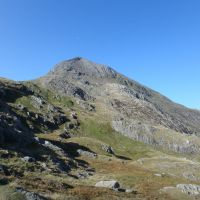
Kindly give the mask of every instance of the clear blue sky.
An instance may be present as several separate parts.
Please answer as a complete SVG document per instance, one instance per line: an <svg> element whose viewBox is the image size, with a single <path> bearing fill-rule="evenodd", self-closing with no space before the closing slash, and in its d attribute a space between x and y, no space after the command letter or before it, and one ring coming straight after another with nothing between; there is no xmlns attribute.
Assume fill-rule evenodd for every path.
<svg viewBox="0 0 200 200"><path fill-rule="evenodd" d="M22 80L33 79L48 72L53 65L62 60L77 56L84 57L97 62L107 64L122 73L162 93L177 102L193 108L200 108L200 94L199 90L200 82L200 0L0 0L0 76L18 80Z"/></svg>

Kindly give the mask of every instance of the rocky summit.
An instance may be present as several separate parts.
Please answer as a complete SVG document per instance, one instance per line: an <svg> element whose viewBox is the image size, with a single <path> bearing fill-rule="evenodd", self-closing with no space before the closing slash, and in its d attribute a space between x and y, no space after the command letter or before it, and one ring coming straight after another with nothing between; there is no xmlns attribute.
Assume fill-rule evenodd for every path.
<svg viewBox="0 0 200 200"><path fill-rule="evenodd" d="M0 199L29 200L45 199L50 200L87 199L131 199L142 200L163 199L170 200L199 199L200 165L199 157L200 149L200 112L185 107L174 102L155 91L119 73L107 65L97 64L81 57L77 57L59 63L47 74L35 80L29 81L14 81L1 78L0 83Z"/></svg>

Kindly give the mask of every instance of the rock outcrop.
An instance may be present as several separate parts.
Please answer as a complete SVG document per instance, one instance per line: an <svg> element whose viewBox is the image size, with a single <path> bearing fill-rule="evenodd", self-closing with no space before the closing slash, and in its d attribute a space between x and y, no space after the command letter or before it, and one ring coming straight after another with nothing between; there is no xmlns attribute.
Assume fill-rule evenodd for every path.
<svg viewBox="0 0 200 200"><path fill-rule="evenodd" d="M184 193L188 194L189 195L200 195L200 186L199 185L189 184L180 184L176 186L176 187Z"/></svg>
<svg viewBox="0 0 200 200"><path fill-rule="evenodd" d="M18 188L15 190L19 193L23 194L25 198L25 200L47 200L47 199L41 196L36 193L27 191L22 188Z"/></svg>

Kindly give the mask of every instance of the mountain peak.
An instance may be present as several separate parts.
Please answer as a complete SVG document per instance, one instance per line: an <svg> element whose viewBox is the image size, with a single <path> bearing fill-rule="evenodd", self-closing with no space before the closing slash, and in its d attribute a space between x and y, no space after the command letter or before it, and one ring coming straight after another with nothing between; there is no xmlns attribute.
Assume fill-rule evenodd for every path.
<svg viewBox="0 0 200 200"><path fill-rule="evenodd" d="M66 74L69 75L69 73L73 74L78 76L83 75L91 77L104 78L116 77L117 72L108 66L106 65L98 64L85 58L81 57L74 57L74 58L67 60L61 62L54 66L53 70L47 75L51 75L62 76Z"/></svg>

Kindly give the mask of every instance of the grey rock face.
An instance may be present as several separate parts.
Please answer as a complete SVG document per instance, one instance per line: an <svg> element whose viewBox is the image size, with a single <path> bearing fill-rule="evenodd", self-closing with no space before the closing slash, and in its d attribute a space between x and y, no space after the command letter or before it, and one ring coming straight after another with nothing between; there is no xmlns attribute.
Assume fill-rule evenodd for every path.
<svg viewBox="0 0 200 200"><path fill-rule="evenodd" d="M187 134L183 134L174 132L169 129L163 129L160 131L147 122L145 122L141 123L132 121L124 120L119 120L112 121L112 125L115 130L135 140L158 147L162 147L166 149L172 150L176 152L183 153L196 153L200 152L200 138L196 136L188 136Z"/></svg>
<svg viewBox="0 0 200 200"><path fill-rule="evenodd" d="M177 188L182 191L182 192L187 194L190 195L200 195L200 186L199 185L189 184L180 184L176 186L178 187Z"/></svg>
<svg viewBox="0 0 200 200"><path fill-rule="evenodd" d="M32 101L32 105L36 108L38 109L42 108L45 103L46 103L45 100L40 97L39 97L32 95L31 97Z"/></svg>
<svg viewBox="0 0 200 200"><path fill-rule="evenodd" d="M12 113L9 109L7 112L1 112L0 110L0 144L4 145L5 144L9 142L22 142L26 141L27 136L29 135L28 132L27 128L23 126L23 125L19 119L18 118L18 117L13 114ZM7 106L5 105L4 105L5 107ZM0 103L1 105L1 101Z"/></svg>
<svg viewBox="0 0 200 200"><path fill-rule="evenodd" d="M47 199L41 196L36 193L32 192L29 192L25 190L22 188L18 188L17 187L16 192L20 193L24 195L26 200L47 200Z"/></svg>

